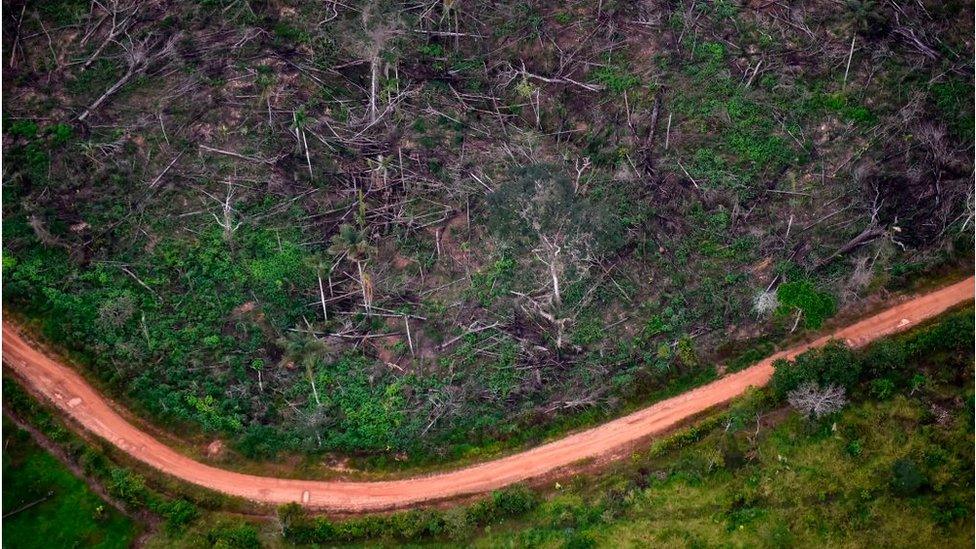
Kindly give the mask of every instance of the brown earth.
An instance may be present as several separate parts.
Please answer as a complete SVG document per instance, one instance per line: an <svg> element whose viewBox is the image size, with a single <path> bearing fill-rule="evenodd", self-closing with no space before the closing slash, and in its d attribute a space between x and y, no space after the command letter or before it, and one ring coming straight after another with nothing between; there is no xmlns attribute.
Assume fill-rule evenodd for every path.
<svg viewBox="0 0 976 549"><path fill-rule="evenodd" d="M179 453L127 421L73 369L53 359L30 343L15 324L3 321L3 363L34 392L44 395L59 409L88 430L150 466L179 479L220 492L267 504L299 502L311 508L339 512L357 512L387 510L485 492L545 475L585 460L614 454L646 437L661 433L710 408L726 403L751 387L768 383L775 359L788 358L837 338L855 347L914 326L974 297L974 277L953 285L903 301L883 311L816 340L776 354L744 370L607 423L510 456L448 472L397 480L369 482L299 480L247 475L205 465Z"/></svg>

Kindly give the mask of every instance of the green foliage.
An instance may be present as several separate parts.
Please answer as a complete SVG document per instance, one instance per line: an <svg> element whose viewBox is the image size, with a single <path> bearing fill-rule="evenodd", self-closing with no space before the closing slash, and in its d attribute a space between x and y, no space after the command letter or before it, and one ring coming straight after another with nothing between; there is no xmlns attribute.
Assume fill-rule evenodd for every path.
<svg viewBox="0 0 976 549"><path fill-rule="evenodd" d="M807 382L813 382L823 386L834 384L850 389L858 381L862 366L860 358L842 343L832 342L824 347L804 352L792 361L781 359L774 362L774 372L772 380L772 388L777 396L784 399L786 394Z"/></svg>
<svg viewBox="0 0 976 549"><path fill-rule="evenodd" d="M810 101L809 108L814 109L820 109L836 113L845 121L856 125L865 127L873 125L878 122L877 116L873 113L865 106L857 102L848 95L841 92L830 94L817 93Z"/></svg>
<svg viewBox="0 0 976 549"><path fill-rule="evenodd" d="M566 25L572 22L573 18L573 14L568 11L563 11L555 14L554 19L558 24Z"/></svg>
<svg viewBox="0 0 976 549"><path fill-rule="evenodd" d="M833 315L836 309L835 299L829 294L824 292L819 292L810 280L800 280L800 281L784 283L777 288L777 296L780 304L777 314L786 315L797 309L802 312L804 325L809 328L816 329L820 327L825 319Z"/></svg>
<svg viewBox="0 0 976 549"><path fill-rule="evenodd" d="M598 84L603 86L612 93L620 94L639 85L640 81L638 77L626 71L624 67L613 65L606 65L597 68L591 74L591 80Z"/></svg>
<svg viewBox="0 0 976 549"><path fill-rule="evenodd" d="M307 43L310 39L309 34L305 31L283 22L278 22L273 29L274 37L275 41L284 44L295 43L300 44Z"/></svg>
<svg viewBox="0 0 976 549"><path fill-rule="evenodd" d="M771 106L767 96L758 90L744 88L728 71L726 45L715 42L706 42L694 45L694 57L676 78L675 87L680 90L673 99L673 110L681 116L682 132L688 142L681 165L676 161L673 168L675 173L683 174L685 170L697 181L713 188L735 189L742 197L752 197L757 185L772 174L779 174L787 167L803 161L804 152L796 147L796 135L800 133L798 111L782 112ZM787 97L779 93L781 99Z"/></svg>
<svg viewBox="0 0 976 549"><path fill-rule="evenodd" d="M406 441L400 428L404 423L402 383L390 380L378 380L373 377L368 368L371 362L361 355L347 354L321 368L316 375L318 384L321 388L322 406L333 411L340 419L323 435L324 443L331 447L346 450L385 450L391 448L401 448Z"/></svg>
<svg viewBox="0 0 976 549"><path fill-rule="evenodd" d="M46 18L51 18L56 25L69 25L75 23L88 14L89 4L83 0L54 0L40 3L37 10Z"/></svg>
<svg viewBox="0 0 976 549"><path fill-rule="evenodd" d="M689 369L698 368L699 362L693 342L689 336L684 336L678 340L677 347L677 357L684 368Z"/></svg>
<svg viewBox="0 0 976 549"><path fill-rule="evenodd" d="M656 314L649 317L644 328L644 337L649 338L662 334L671 332L672 328L661 315Z"/></svg>
<svg viewBox="0 0 976 549"><path fill-rule="evenodd" d="M262 544L256 527L243 521L237 521L233 522L221 522L207 532L206 537L208 543L215 549L260 549Z"/></svg>
<svg viewBox="0 0 976 549"><path fill-rule="evenodd" d="M51 145L56 146L67 143L73 137L73 128L69 125L64 123L60 123L48 128L48 132L51 137Z"/></svg>
<svg viewBox="0 0 976 549"><path fill-rule="evenodd" d="M892 466L891 486L894 493L900 496L911 496L920 491L927 482L925 477L913 460L906 458L901 458L894 462Z"/></svg>
<svg viewBox="0 0 976 549"><path fill-rule="evenodd" d="M145 479L141 476L129 470L120 468L114 468L111 472L111 482L108 486L109 492L114 496L126 502L134 504L142 502L146 497L148 493L145 484Z"/></svg>
<svg viewBox="0 0 976 549"><path fill-rule="evenodd" d="M895 382L888 378L878 378L871 381L871 394L880 400L887 400L893 396L896 387Z"/></svg>
<svg viewBox="0 0 976 549"><path fill-rule="evenodd" d="M859 33L868 37L876 37L884 33L889 25L888 21L881 7L875 0L846 0L846 6L854 22L855 28Z"/></svg>
<svg viewBox="0 0 976 549"><path fill-rule="evenodd" d="M363 230L358 230L350 224L341 225L337 234L332 237L329 253L335 256L345 255L351 262L365 262L375 252L375 248L371 245L365 231Z"/></svg>
<svg viewBox="0 0 976 549"><path fill-rule="evenodd" d="M539 503L533 492L522 486L517 485L494 492L487 498L467 507L456 507L447 511L428 510L400 512L389 515L375 515L335 522L325 517L314 518L308 517L303 508L293 503L278 508L278 518L282 526L284 539L294 544L312 544L377 540L421 541L427 538L446 537L455 541L465 539L476 526L487 526L531 512Z"/></svg>
<svg viewBox="0 0 976 549"><path fill-rule="evenodd" d="M192 503L183 499L174 499L158 506L158 510L166 519L166 529L171 534L177 534L181 532L190 524L199 517L200 513L196 506Z"/></svg>
<svg viewBox="0 0 976 549"><path fill-rule="evenodd" d="M865 373L871 377L877 378L899 372L905 369L908 358L908 351L903 343L897 340L887 339L875 344L868 350L864 358Z"/></svg>
<svg viewBox="0 0 976 549"><path fill-rule="evenodd" d="M79 73L77 77L67 83L67 92L75 96L88 97L97 97L122 76L122 68L118 62L103 57L91 65L88 69Z"/></svg>
<svg viewBox="0 0 976 549"><path fill-rule="evenodd" d="M769 356L775 352L775 347L770 341L760 341L737 355L726 364L726 371L731 372L738 371L758 362L763 359Z"/></svg>
<svg viewBox="0 0 976 549"><path fill-rule="evenodd" d="M7 421L5 416L4 421L3 482L3 508L6 515L3 520L3 543L5 547L29 548L70 547L126 547L135 541L139 527L92 492L84 482L76 477L56 459L32 442L28 434ZM34 502L40 502L22 511L14 512ZM13 383L5 379L4 389ZM10 405L5 394L4 407Z"/></svg>
<svg viewBox="0 0 976 549"><path fill-rule="evenodd" d="M484 307L489 307L497 298L509 295L515 278L516 270L516 263L514 259L509 257L502 257L494 262L486 269L471 274L471 291L480 304Z"/></svg>
<svg viewBox="0 0 976 549"><path fill-rule="evenodd" d="M429 57L433 57L438 58L446 56L446 51L443 45L435 43L432 44L424 44L419 47L418 50L422 55Z"/></svg>
<svg viewBox="0 0 976 549"><path fill-rule="evenodd" d="M570 334L570 339L575 345L588 346L603 341L607 335L602 318L595 316L589 316L578 321L573 328Z"/></svg>
<svg viewBox="0 0 976 549"><path fill-rule="evenodd" d="M5 130L8 135L23 138L29 140L35 138L38 132L38 127L35 121L29 120L17 120L10 123L5 123Z"/></svg>
<svg viewBox="0 0 976 549"><path fill-rule="evenodd" d="M792 146L782 137L773 132L774 127L767 108L756 102L739 97L734 97L726 103L726 111L733 125L726 138L729 150L740 159L756 166L781 166L791 161L795 156Z"/></svg>
<svg viewBox="0 0 976 549"><path fill-rule="evenodd" d="M957 78L949 78L941 82L933 83L930 88L930 93L933 101L945 119L949 121L950 127L957 136L971 143L974 138L974 129L973 102L974 90L972 81L967 82Z"/></svg>

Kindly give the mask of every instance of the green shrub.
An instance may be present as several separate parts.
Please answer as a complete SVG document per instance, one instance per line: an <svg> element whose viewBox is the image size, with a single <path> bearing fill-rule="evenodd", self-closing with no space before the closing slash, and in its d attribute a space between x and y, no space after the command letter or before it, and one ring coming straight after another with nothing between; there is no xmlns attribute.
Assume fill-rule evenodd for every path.
<svg viewBox="0 0 976 549"><path fill-rule="evenodd" d="M473 525L467 512L467 509L460 507L455 507L450 509L443 514L444 531L448 538L455 541L459 541L468 538L473 532Z"/></svg>
<svg viewBox="0 0 976 549"><path fill-rule="evenodd" d="M809 328L816 329L820 327L825 319L834 314L836 310L836 304L834 299L830 294L817 291L812 282L809 279L781 284L777 289L777 295L780 305L777 311L779 315L787 315L796 309L802 312L804 325Z"/></svg>
<svg viewBox="0 0 976 549"><path fill-rule="evenodd" d="M135 504L140 504L145 500L147 493L144 477L128 470L120 468L113 468L111 471L111 480L108 486L110 494L128 503Z"/></svg>
<svg viewBox="0 0 976 549"><path fill-rule="evenodd" d="M17 120L13 122L5 125L5 130L7 134L16 137L21 137L29 140L35 138L38 132L38 127L35 121L28 120Z"/></svg>
<svg viewBox="0 0 976 549"><path fill-rule="evenodd" d="M214 549L259 549L262 547L257 528L255 526L242 522L234 522L236 523L221 524L209 530L206 536L207 540Z"/></svg>
<svg viewBox="0 0 976 549"><path fill-rule="evenodd" d="M973 85L971 80L967 82L959 78L949 78L945 81L932 84L930 90L931 97L937 108L948 121L953 132L959 137L972 143L974 136L974 130L973 101Z"/></svg>
<svg viewBox="0 0 976 549"><path fill-rule="evenodd" d="M597 547L597 543L595 539L591 534L583 532L575 532L565 541L564 549L591 549Z"/></svg>
<svg viewBox="0 0 976 549"><path fill-rule="evenodd" d="M638 77L628 72L624 68L611 65L597 68L591 75L591 79L595 82L605 87L608 91L618 94L630 89L639 85L640 81Z"/></svg>
<svg viewBox="0 0 976 549"><path fill-rule="evenodd" d="M889 378L879 378L872 380L870 386L871 394L880 400L886 400L892 397L895 393L896 383Z"/></svg>
<svg viewBox="0 0 976 549"><path fill-rule="evenodd" d="M891 485L894 492L898 495L906 497L918 493L928 481L913 460L906 458L902 458L894 462L892 469L892 474Z"/></svg>
<svg viewBox="0 0 976 549"><path fill-rule="evenodd" d="M974 330L974 316L971 308L950 315L937 323L912 333L906 341L906 346L909 356L918 358L925 357L938 352L956 353L972 349L972 337Z"/></svg>
<svg viewBox="0 0 976 549"><path fill-rule="evenodd" d="M539 504L535 494L524 486L516 485L492 493L489 497L467 508L460 507L444 512L429 510L414 510L379 516L370 516L335 522L325 518L310 519L300 505L294 503L278 507L278 517L285 539L294 544L314 544L387 538L405 541L416 541L445 535L454 540L466 538L477 525L487 525L506 519L519 516L532 510Z"/></svg>
<svg viewBox="0 0 976 549"><path fill-rule="evenodd" d="M177 499L166 502L159 506L159 511L166 519L166 529L172 533L177 533L182 531L199 516L199 512L196 506L192 503L183 499Z"/></svg>
<svg viewBox="0 0 976 549"><path fill-rule="evenodd" d="M879 377L903 371L906 366L908 355L906 347L901 340L885 339L875 343L866 351L863 361L865 373L871 377Z"/></svg>
<svg viewBox="0 0 976 549"><path fill-rule="evenodd" d="M842 342L833 341L824 347L805 352L792 361L781 359L774 362L774 372L772 380L772 387L778 398L785 398L786 394L806 382L813 382L823 386L833 384L842 386L849 389L858 381L861 371L861 360L846 346Z"/></svg>

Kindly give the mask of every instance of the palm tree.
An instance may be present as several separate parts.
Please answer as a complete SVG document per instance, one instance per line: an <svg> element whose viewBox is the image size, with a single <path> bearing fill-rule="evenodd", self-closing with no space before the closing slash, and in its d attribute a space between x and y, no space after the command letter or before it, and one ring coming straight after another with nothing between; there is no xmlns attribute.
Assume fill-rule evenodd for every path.
<svg viewBox="0 0 976 549"><path fill-rule="evenodd" d="M339 227L339 232L333 236L329 250L331 254L338 256L344 255L348 259L356 264L359 276L362 291L364 307L368 316L370 309L372 291L368 276L364 271L363 265L368 261L370 254L374 252L375 248L371 246L364 230L355 228L349 224L344 224Z"/></svg>
<svg viewBox="0 0 976 549"><path fill-rule="evenodd" d="M313 370L317 362L328 355L328 348L325 342L315 336L312 332L299 329L298 331L291 332L277 342L284 349L283 363L291 363L303 366L309 379L316 404L322 406L314 380Z"/></svg>
<svg viewBox="0 0 976 549"><path fill-rule="evenodd" d="M332 263L325 257L318 255L310 257L307 263L308 266L313 269L316 273L320 295L320 300L324 321L328 322L328 316L324 291L323 276L329 276L332 268ZM331 278L330 280L330 292L331 290Z"/></svg>

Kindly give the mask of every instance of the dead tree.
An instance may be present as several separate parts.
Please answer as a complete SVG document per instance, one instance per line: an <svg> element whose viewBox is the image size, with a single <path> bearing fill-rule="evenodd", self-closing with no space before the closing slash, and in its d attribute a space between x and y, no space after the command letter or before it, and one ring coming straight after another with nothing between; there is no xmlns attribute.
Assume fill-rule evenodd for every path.
<svg viewBox="0 0 976 549"><path fill-rule="evenodd" d="M104 5L96 0L93 0L93 7L97 6L108 14L92 27L91 31L82 38L80 45L84 46L106 19L110 19L110 24L106 38L102 42L82 65L81 70L85 70L95 62L108 44L115 42L117 38L127 33L135 16L139 10L139 4L132 5L122 4L117 0L113 0Z"/></svg>
<svg viewBox="0 0 976 549"><path fill-rule="evenodd" d="M523 310L548 321L554 328L557 349L563 347L567 329L575 319L575 313L568 310L563 303L563 288L586 277L595 260L592 235L573 218L572 205L554 212L552 206L558 199L553 196L552 189L546 182L538 181L535 185L534 194L522 200L517 214L531 230L535 246L531 251L535 260L542 268L543 289L530 294L517 293L522 299Z"/></svg>
<svg viewBox="0 0 976 549"><path fill-rule="evenodd" d="M381 16L373 14L375 6L371 5L363 9L361 15L361 22L365 37L355 46L370 65L370 84L369 93L368 124L372 125L378 120L378 105L380 74L384 68L381 55L387 43L399 33L400 21L395 18L377 21Z"/></svg>
<svg viewBox="0 0 976 549"><path fill-rule="evenodd" d="M220 205L220 215L215 212L210 212L218 225L222 228L224 240L228 242L232 239L234 232L244 223L235 219L236 208L234 208L235 200L234 201L235 190L232 183L229 180L226 184L226 193L222 199L204 190L202 192Z"/></svg>
<svg viewBox="0 0 976 549"><path fill-rule="evenodd" d="M807 417L813 419L825 416L842 409L846 403L845 388L831 384L823 387L813 382L806 382L788 393L788 401L793 408L802 413Z"/></svg>
<svg viewBox="0 0 976 549"><path fill-rule="evenodd" d="M175 51L175 45L180 34L175 34L167 38L157 38L151 34L141 41L133 41L130 37L125 44L120 43L121 47L125 50L126 72L99 97L77 117L78 122L83 122L109 98L117 92L134 77L147 71L151 65Z"/></svg>

